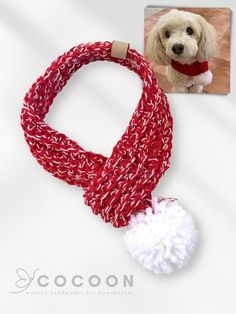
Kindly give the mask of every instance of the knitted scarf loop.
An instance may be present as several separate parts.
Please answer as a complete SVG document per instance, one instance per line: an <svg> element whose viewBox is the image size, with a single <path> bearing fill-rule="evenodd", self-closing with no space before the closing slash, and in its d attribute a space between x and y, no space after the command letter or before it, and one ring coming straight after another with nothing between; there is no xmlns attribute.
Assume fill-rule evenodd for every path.
<svg viewBox="0 0 236 314"><path fill-rule="evenodd" d="M26 94L21 114L21 122L25 137L33 155L46 171L69 184L76 185L84 189L83 197L86 205L90 206L94 214L100 214L102 219L106 222L110 222L114 227L120 227L128 225L131 215L139 211L144 211L151 203L151 193L164 173L168 169L172 145L172 119L167 98L159 87L155 76L142 55L129 47L126 59L122 60L111 56L111 42L97 42L95 43L81 44L74 47L60 56L47 69L43 76L39 77ZM136 73L143 81L143 89L141 97L124 133L113 149L110 157L84 150L80 145L63 134L51 128L44 120L55 97L62 89L75 71L84 65L98 60L114 62L126 67Z"/></svg>

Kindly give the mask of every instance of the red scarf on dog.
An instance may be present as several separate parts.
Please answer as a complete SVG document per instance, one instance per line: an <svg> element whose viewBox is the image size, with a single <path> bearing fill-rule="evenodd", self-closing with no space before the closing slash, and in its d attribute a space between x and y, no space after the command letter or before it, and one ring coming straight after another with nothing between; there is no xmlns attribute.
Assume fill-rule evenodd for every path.
<svg viewBox="0 0 236 314"><path fill-rule="evenodd" d="M208 71L208 61L205 61L201 63L197 61L191 64L182 64L174 60L171 60L171 65L176 71L189 76L196 76L205 72Z"/></svg>

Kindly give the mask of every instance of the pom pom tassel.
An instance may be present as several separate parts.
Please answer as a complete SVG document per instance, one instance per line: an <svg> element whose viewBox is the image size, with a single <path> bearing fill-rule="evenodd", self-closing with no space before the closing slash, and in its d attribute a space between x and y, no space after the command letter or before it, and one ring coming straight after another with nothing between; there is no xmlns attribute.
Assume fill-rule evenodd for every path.
<svg viewBox="0 0 236 314"><path fill-rule="evenodd" d="M195 249L198 238L198 233L195 227L192 217L184 210L176 199L167 198L165 199L158 199L157 197L152 199L152 208L147 208L146 212L140 212L136 215L132 215L129 224L128 229L124 235L124 239L127 249L136 260L145 268L156 273L170 273L176 268L182 268L190 259Z"/></svg>
<svg viewBox="0 0 236 314"><path fill-rule="evenodd" d="M205 72L193 77L193 80L196 85L201 85L205 86L211 83L213 78L213 75L211 71L209 70Z"/></svg>

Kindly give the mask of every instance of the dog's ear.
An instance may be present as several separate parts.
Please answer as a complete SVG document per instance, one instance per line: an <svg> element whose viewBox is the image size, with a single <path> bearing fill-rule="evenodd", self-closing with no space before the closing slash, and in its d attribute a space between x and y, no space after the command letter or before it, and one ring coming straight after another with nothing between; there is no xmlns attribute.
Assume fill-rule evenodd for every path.
<svg viewBox="0 0 236 314"><path fill-rule="evenodd" d="M215 55L217 45L216 38L216 32L214 27L206 21L203 17L199 16L198 17L199 21L201 25L201 36L199 44L197 57L199 62L202 62L208 60Z"/></svg>
<svg viewBox="0 0 236 314"><path fill-rule="evenodd" d="M148 37L147 44L147 53L150 59L154 62L161 65L167 65L170 63L170 59L167 56L164 48L161 41L159 32L159 28L158 23L152 30L149 35Z"/></svg>

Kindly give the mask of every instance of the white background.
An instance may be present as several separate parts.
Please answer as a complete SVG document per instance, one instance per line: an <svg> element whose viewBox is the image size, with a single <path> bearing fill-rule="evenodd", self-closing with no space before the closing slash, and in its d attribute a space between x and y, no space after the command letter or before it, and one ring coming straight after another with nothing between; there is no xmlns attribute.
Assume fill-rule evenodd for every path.
<svg viewBox="0 0 236 314"><path fill-rule="evenodd" d="M164 196L177 197L195 218L200 232L200 242L193 260L185 269L168 276L156 276L144 270L132 260L124 248L122 239L123 229L115 229L92 214L90 209L83 204L82 190L74 186L70 186L46 173L31 155L24 140L19 117L24 95L31 85L59 54L82 42L117 39L131 42L132 47L143 53L143 23L144 7L148 4L176 6L227 6L232 8L234 19L235 1L176 1L150 2L142 0L137 1L47 0L33 1L19 0L13 1L1 0L0 5L0 86L0 141L1 145L0 184L0 312L5 314L52 313L112 313L213 314L236 314L235 282L236 278L236 200L235 196L236 168L236 126L235 57L235 29L234 20L232 26L231 77L231 94L226 96L206 95L168 95L175 123L172 165L153 193ZM141 82L134 74L114 64L96 63L79 70L56 99L47 118L48 123L80 143L84 148L109 156L113 147L124 131L141 94ZM63 274L69 279L78 272L85 277L95 273L103 279L111 273L121 278L123 274L134 274L133 295L100 295L30 295L26 293L10 294L15 288L16 275L15 270L21 266L31 274L36 267L51 278L58 274ZM52 281L50 289L56 291ZM82 287L84 292L92 287ZM124 290L121 285L117 289Z"/></svg>

